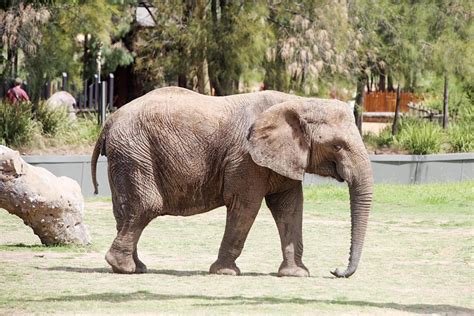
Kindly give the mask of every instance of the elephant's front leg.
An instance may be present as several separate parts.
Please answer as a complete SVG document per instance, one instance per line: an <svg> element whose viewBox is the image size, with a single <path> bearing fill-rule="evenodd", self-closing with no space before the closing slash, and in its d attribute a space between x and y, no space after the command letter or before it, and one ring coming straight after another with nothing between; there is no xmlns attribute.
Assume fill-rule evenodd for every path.
<svg viewBox="0 0 474 316"><path fill-rule="evenodd" d="M295 187L282 193L273 194L266 197L266 203L270 210L275 220L280 236L283 259L278 272L278 276L293 276L302 277L309 276L309 272L302 261L303 248L302 235L302 216L303 202L302 185L299 184Z"/></svg>
<svg viewBox="0 0 474 316"><path fill-rule="evenodd" d="M218 258L211 266L209 272L213 274L240 275L240 270L235 263L235 261L240 255L244 246L245 241L252 225L259 210L262 198L258 203L244 203L235 195L227 207L227 217L225 231L218 254Z"/></svg>

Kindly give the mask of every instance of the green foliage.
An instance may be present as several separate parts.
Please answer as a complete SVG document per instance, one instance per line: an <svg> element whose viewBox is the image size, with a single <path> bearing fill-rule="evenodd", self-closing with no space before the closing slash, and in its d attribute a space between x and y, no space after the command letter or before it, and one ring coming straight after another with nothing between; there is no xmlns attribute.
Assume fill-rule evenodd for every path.
<svg viewBox="0 0 474 316"><path fill-rule="evenodd" d="M5 102L0 102L0 145L5 145L10 147L19 148L42 149L50 147L58 147L66 145L91 145L96 141L101 129L97 122L97 118L92 114L85 114L74 121L70 121L65 110L51 110L43 103L39 104L35 113L32 113L32 107L31 103L22 103L15 105Z"/></svg>
<svg viewBox="0 0 474 316"><path fill-rule="evenodd" d="M46 80L53 79L59 76L63 72L67 72L69 84L73 83L77 86L81 86L83 78L91 79L92 75L98 72L97 65L97 57L101 51L102 73L106 74L114 71L120 65L129 65L133 60L132 55L122 42L122 38L128 31L132 23L132 11L129 5L137 2L133 0L125 1L104 0L90 1L70 1L61 0L57 1L38 3L38 12L44 12L48 19L48 23L37 27L28 29L29 34L33 28L38 35L33 37L36 43L34 50L26 50L20 47L25 57L19 60L23 63L24 70L28 73L28 81L30 96L36 102Z"/></svg>
<svg viewBox="0 0 474 316"><path fill-rule="evenodd" d="M92 144L96 142L100 132L102 128L97 123L97 117L94 115L85 113L83 117L80 117L67 128L63 130L59 138L63 140L62 142L66 144Z"/></svg>
<svg viewBox="0 0 474 316"><path fill-rule="evenodd" d="M65 107L60 107L56 109L52 109L44 102L40 102L37 107L35 113L35 117L37 121L41 124L43 134L47 135L52 136L56 135L63 125L68 124L68 115Z"/></svg>
<svg viewBox="0 0 474 316"><path fill-rule="evenodd" d="M470 152L474 151L474 125L471 123L467 123L461 122L449 127L448 134L449 142L451 146L450 151L453 152Z"/></svg>
<svg viewBox="0 0 474 316"><path fill-rule="evenodd" d="M177 2L173 5L162 1L154 1L154 5L157 11L155 28L140 29L136 38L135 47L141 53L137 55L135 69L143 79L147 90L157 86L171 84L189 88L197 85L198 91L204 93L205 79L206 72L211 87L217 95L225 95L238 92L239 81L247 79L252 76L254 71L260 71L258 67L263 57L267 44L266 38L268 31L263 18L266 14L266 7L263 3L253 2L245 2L241 4L231 1L214 2L209 6L202 0L190 2Z"/></svg>
<svg viewBox="0 0 474 316"><path fill-rule="evenodd" d="M444 134L440 126L436 123L419 120L414 120L402 122L400 131L396 138L397 143L404 149L408 150L412 154L430 154L439 153L441 150L444 138Z"/></svg>
<svg viewBox="0 0 474 316"><path fill-rule="evenodd" d="M377 147L378 146L377 143L378 135L372 132L367 132L362 135L363 137L363 142L367 145L369 145L373 147Z"/></svg>
<svg viewBox="0 0 474 316"><path fill-rule="evenodd" d="M2 143L8 146L29 143L32 139L35 132L35 125L32 120L31 105L30 103L19 103L14 105L7 102L0 102L0 139Z"/></svg>
<svg viewBox="0 0 474 316"><path fill-rule="evenodd" d="M393 144L394 140L394 138L392 135L392 130L391 126L387 126L381 131L376 140L376 142L377 146L381 147L385 146L388 147Z"/></svg>

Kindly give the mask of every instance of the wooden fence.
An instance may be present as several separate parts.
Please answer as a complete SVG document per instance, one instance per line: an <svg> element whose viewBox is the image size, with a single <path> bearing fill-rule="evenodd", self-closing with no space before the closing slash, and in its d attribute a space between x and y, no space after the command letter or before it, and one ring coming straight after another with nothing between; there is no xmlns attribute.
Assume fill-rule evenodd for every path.
<svg viewBox="0 0 474 316"><path fill-rule="evenodd" d="M369 92L364 95L364 112L395 112L396 102L396 92ZM405 92L401 92L400 109L401 112L409 112L408 104L411 102L415 103L421 100L415 96L411 93Z"/></svg>

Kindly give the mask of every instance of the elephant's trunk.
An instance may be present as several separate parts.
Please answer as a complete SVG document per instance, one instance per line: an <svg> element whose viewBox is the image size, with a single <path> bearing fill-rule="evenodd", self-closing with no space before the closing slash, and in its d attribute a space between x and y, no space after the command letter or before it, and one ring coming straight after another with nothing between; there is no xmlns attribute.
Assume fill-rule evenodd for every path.
<svg viewBox="0 0 474 316"><path fill-rule="evenodd" d="M348 181L349 185L351 212L351 242L349 262L347 269L342 272L338 269L331 273L335 276L348 278L356 271L361 255L363 245L368 221L369 214L372 202L373 186L373 180L371 164L368 157L356 167L352 179Z"/></svg>

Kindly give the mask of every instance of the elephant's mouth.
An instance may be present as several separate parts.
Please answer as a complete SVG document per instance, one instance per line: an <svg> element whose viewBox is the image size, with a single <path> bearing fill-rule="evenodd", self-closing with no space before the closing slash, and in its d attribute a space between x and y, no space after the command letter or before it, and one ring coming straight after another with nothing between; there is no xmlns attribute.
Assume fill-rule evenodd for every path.
<svg viewBox="0 0 474 316"><path fill-rule="evenodd" d="M345 181L343 177L341 177L337 171L337 164L336 162L332 162L332 164L334 172L334 178L339 182L343 182Z"/></svg>
<svg viewBox="0 0 474 316"><path fill-rule="evenodd" d="M338 175L336 171L335 176L334 178L339 182L344 182L345 181L341 176L340 178L339 173Z"/></svg>
<svg viewBox="0 0 474 316"><path fill-rule="evenodd" d="M338 173L337 168L337 163L334 161L326 161L318 166L315 170L313 169L311 173L314 173L324 177L330 177L338 181L339 182L343 182L346 180Z"/></svg>
<svg viewBox="0 0 474 316"><path fill-rule="evenodd" d="M337 170L337 166L336 162L332 162L331 164L333 169L333 177L339 182L344 182L345 180L338 174Z"/></svg>

